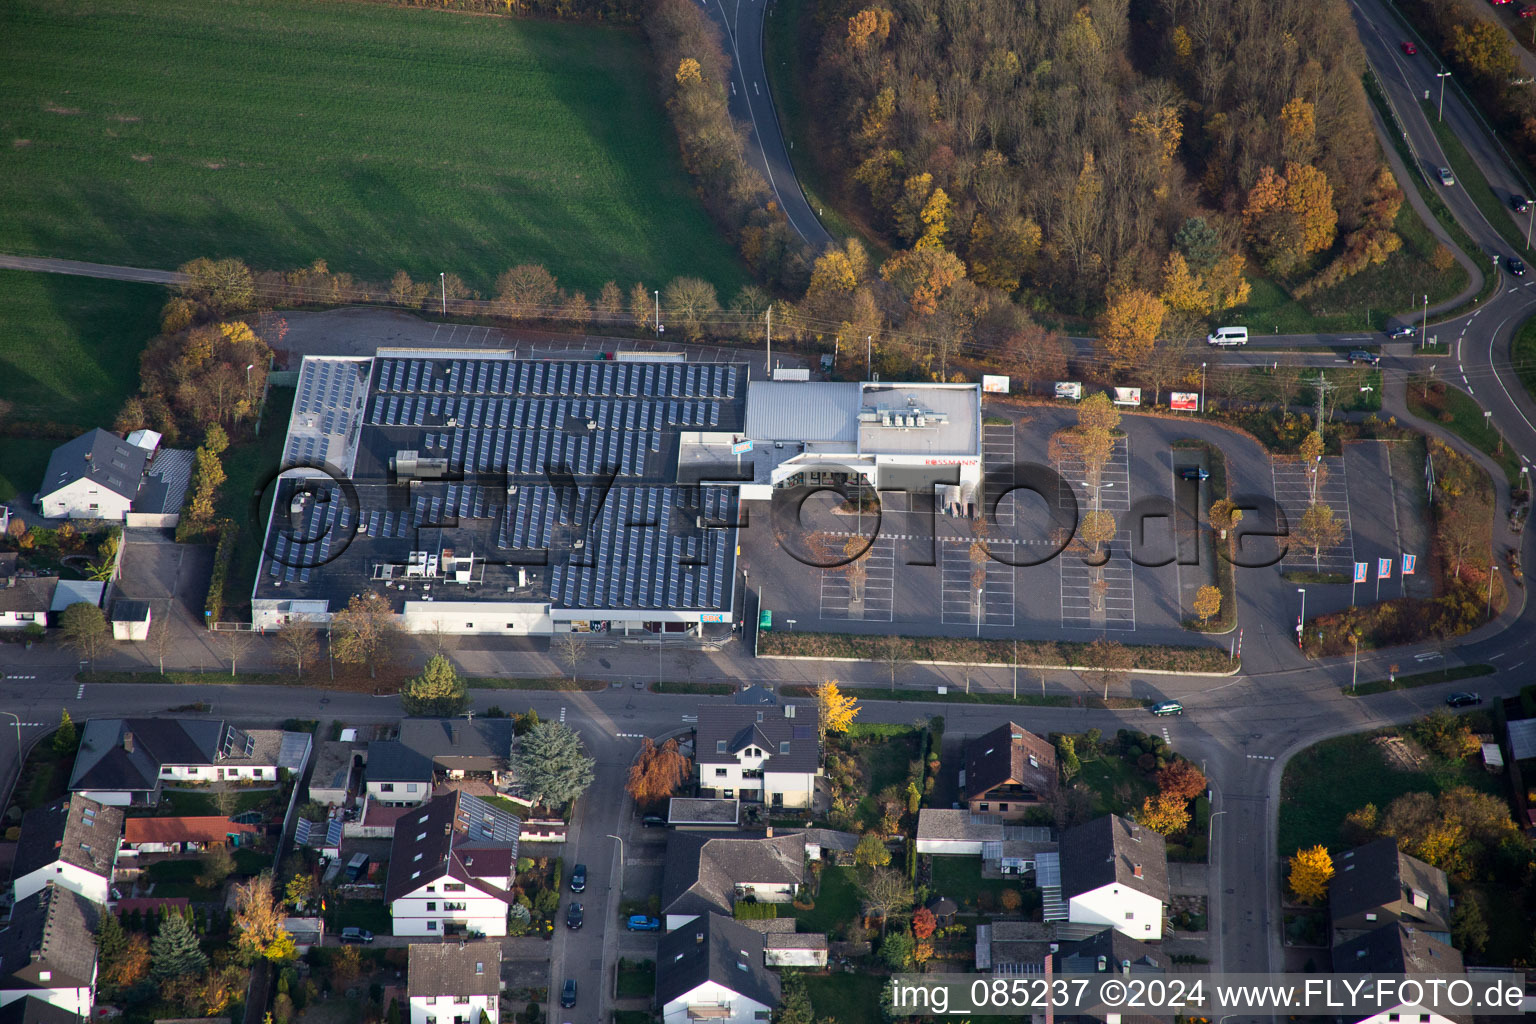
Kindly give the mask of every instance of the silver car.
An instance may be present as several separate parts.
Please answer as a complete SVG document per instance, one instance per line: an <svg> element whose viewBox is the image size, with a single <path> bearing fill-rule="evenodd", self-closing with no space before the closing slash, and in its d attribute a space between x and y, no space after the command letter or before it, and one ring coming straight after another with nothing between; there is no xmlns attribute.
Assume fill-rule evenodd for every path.
<svg viewBox="0 0 1536 1024"><path fill-rule="evenodd" d="M1454 186L1455 182L1454 176L1449 168L1445 167L1441 167L1436 171L1441 184L1448 187Z"/></svg>

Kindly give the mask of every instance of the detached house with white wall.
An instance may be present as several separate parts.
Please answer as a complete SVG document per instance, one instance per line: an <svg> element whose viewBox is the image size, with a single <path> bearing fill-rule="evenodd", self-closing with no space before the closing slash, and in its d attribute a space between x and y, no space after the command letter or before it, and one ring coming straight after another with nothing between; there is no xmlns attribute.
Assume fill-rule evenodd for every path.
<svg viewBox="0 0 1536 1024"><path fill-rule="evenodd" d="M1062 831L1059 842L1060 897L1066 902L1069 922L1085 924L1102 924L1141 941L1161 940L1164 911L1170 899L1165 841L1161 835L1114 814Z"/></svg>
<svg viewBox="0 0 1536 1024"><path fill-rule="evenodd" d="M1332 957L1335 974L1404 975L1410 978L1417 975L1459 975L1465 972L1462 952L1409 923L1399 920L1382 926L1334 946ZM1363 1024L1470 1024L1473 1015L1451 1017L1434 1012L1420 1005L1404 1003L1393 1006L1382 1006L1379 1013L1367 1016L1349 1015L1344 1018Z"/></svg>
<svg viewBox="0 0 1536 1024"><path fill-rule="evenodd" d="M393 922L393 934L400 936L506 936L508 907L514 902L512 891L521 825L519 818L472 795L455 790L401 816L395 823L386 889Z"/></svg>
<svg viewBox="0 0 1536 1024"><path fill-rule="evenodd" d="M38 507L45 518L78 518L123 520L141 489L150 452L105 430L94 429L54 449L36 495Z"/></svg>
<svg viewBox="0 0 1536 1024"><path fill-rule="evenodd" d="M119 806L156 804L164 783L202 783L226 781L276 782L282 769L300 773L308 759L312 738L306 734L269 730L244 730L219 720L184 718L137 718L129 719L93 719L85 724L68 788L101 803Z"/></svg>
<svg viewBox="0 0 1536 1024"><path fill-rule="evenodd" d="M663 871L661 909L667 929L678 928L709 912L730 915L736 902L750 899L760 902L786 903L793 899L805 876L806 839L803 833L752 838L732 833L673 831L668 836L666 857Z"/></svg>
<svg viewBox="0 0 1536 1024"><path fill-rule="evenodd" d="M482 1013L493 1023L500 1019L499 1010L501 947L494 941L477 941L457 944L413 944L409 947L408 974L409 1024L480 1024Z"/></svg>
<svg viewBox="0 0 1536 1024"><path fill-rule="evenodd" d="M762 803L772 808L809 808L813 805L816 779L822 772L817 723L818 711L814 705L747 706L700 704L696 732L696 756L701 796Z"/></svg>
<svg viewBox="0 0 1536 1024"><path fill-rule="evenodd" d="M31 996L83 1018L89 1018L93 1009L97 966L96 930L102 910L95 903L72 891L50 884L15 904L9 924L0 933L0 1007Z"/></svg>
<svg viewBox="0 0 1536 1024"><path fill-rule="evenodd" d="M656 962L656 1003L662 1010L664 1024L690 1024L704 1019L719 1024L755 1024L768 1020L781 997L780 979L765 967L763 936L720 914L708 913L661 937Z"/></svg>
<svg viewBox="0 0 1536 1024"><path fill-rule="evenodd" d="M104 805L77 794L29 811L23 818L13 866L13 894L18 903L52 883L102 905L108 903L113 874L124 831L124 816L120 809Z"/></svg>

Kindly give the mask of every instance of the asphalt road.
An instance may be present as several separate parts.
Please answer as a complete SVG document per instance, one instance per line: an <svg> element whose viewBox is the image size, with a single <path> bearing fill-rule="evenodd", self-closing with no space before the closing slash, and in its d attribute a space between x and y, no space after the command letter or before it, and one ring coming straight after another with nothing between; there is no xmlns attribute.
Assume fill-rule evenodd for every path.
<svg viewBox="0 0 1536 1024"><path fill-rule="evenodd" d="M711 18L722 28L733 66L729 101L732 117L751 128L746 143L748 162L764 175L777 203L799 236L818 253L834 241L807 201L791 165L772 96L764 62L763 36L768 0L703 0Z"/></svg>

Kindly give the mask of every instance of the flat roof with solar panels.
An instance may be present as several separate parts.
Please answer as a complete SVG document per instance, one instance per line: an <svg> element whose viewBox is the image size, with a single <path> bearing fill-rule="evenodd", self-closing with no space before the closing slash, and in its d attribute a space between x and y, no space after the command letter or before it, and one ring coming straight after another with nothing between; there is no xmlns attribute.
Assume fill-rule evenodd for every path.
<svg viewBox="0 0 1536 1024"><path fill-rule="evenodd" d="M383 350L372 358L306 357L301 370L253 600L253 623L275 627L294 615L323 619L366 590L384 597L411 630L520 635L577 629L682 630L695 623L731 623L738 495L732 487L680 484L677 459L681 440L739 435L745 421L746 368L738 364L589 359L531 360L496 351Z"/></svg>

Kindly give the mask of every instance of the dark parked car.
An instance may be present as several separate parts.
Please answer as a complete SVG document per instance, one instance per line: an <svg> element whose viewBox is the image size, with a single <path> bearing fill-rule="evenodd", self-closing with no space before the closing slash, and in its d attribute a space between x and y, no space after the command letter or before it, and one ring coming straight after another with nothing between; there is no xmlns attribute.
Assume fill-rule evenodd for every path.
<svg viewBox="0 0 1536 1024"><path fill-rule="evenodd" d="M1209 471L1202 467L1182 467L1178 470L1178 474L1181 479L1201 481L1209 478Z"/></svg>
<svg viewBox="0 0 1536 1024"><path fill-rule="evenodd" d="M351 942L369 944L375 940L372 932L358 927L345 927L340 934L339 941L344 943Z"/></svg>
<svg viewBox="0 0 1536 1024"><path fill-rule="evenodd" d="M570 890L575 893L579 893L583 892L586 886L587 876L587 867L583 864L575 864L570 881Z"/></svg>
<svg viewBox="0 0 1536 1024"><path fill-rule="evenodd" d="M1361 349L1356 349L1349 352L1347 357L1350 364L1359 363L1374 366L1380 363L1380 356L1367 350Z"/></svg>
<svg viewBox="0 0 1536 1024"><path fill-rule="evenodd" d="M662 828L666 827L668 823L665 817L658 815L645 815L642 819L642 826L646 828Z"/></svg>
<svg viewBox="0 0 1536 1024"><path fill-rule="evenodd" d="M1394 339L1413 336L1419 329L1408 325L1401 325L1389 329L1385 332L1387 337Z"/></svg>
<svg viewBox="0 0 1536 1024"><path fill-rule="evenodd" d="M1526 268L1522 260L1518 257L1514 256L1510 256L1506 262L1506 268L1511 275L1516 276L1524 276Z"/></svg>
<svg viewBox="0 0 1536 1024"><path fill-rule="evenodd" d="M1479 694L1468 692L1457 692L1449 695L1446 699L1446 704L1451 707L1462 707L1478 705L1482 703L1482 699Z"/></svg>
<svg viewBox="0 0 1536 1024"><path fill-rule="evenodd" d="M568 907L567 918L566 922L568 929L575 930L579 930L582 926L584 919L584 911L581 903L577 902L571 902Z"/></svg>
<svg viewBox="0 0 1536 1024"><path fill-rule="evenodd" d="M563 986L560 999L560 1006L563 1008L571 1008L576 1004L577 994L577 982L573 979L566 979Z"/></svg>
<svg viewBox="0 0 1536 1024"><path fill-rule="evenodd" d="M1513 211L1519 213L1524 213L1528 211L1529 207L1528 199L1520 194L1512 194L1509 199L1509 203Z"/></svg>

